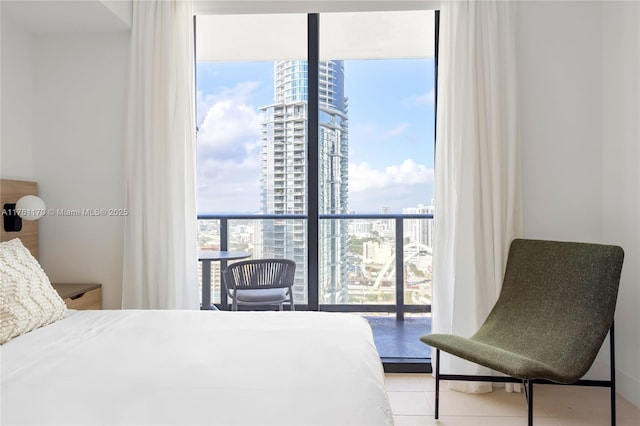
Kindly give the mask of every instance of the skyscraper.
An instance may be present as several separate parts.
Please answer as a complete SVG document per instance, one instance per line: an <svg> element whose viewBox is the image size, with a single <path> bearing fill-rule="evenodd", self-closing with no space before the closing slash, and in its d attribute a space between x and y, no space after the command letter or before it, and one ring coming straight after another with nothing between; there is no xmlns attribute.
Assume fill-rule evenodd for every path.
<svg viewBox="0 0 640 426"><path fill-rule="evenodd" d="M433 247L433 227L434 221L429 219L406 219L404 226L404 236L411 243L423 246ZM420 204L416 207L406 208L401 209L403 214L434 214L433 200L430 206Z"/></svg>
<svg viewBox="0 0 640 426"><path fill-rule="evenodd" d="M264 121L262 125L261 188L262 214L307 214L308 191L306 186L308 138L308 70L306 61L279 61L274 64L274 104L259 108L264 112ZM319 63L319 184L319 213L346 213L348 197L348 126L347 101L344 95L344 69L342 61L327 61ZM347 254L347 230L345 221L321 220L319 227L319 275L320 303L345 303L347 298L346 264L342 260ZM297 302L307 301L306 274L307 250L306 221L287 219L262 221L263 256L284 257L296 260L297 266L294 296Z"/></svg>

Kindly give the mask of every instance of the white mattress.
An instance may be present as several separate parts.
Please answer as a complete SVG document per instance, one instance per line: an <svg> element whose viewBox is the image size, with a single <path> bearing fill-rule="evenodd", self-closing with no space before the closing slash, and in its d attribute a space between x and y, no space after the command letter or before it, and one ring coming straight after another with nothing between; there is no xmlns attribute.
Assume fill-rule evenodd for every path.
<svg viewBox="0 0 640 426"><path fill-rule="evenodd" d="M311 312L211 312L189 311L71 311L68 318L14 339L1 347L0 424L5 425L23 424L42 425L204 425L208 424L347 425L375 425L392 424L392 417L384 385L384 375L368 323L354 315Z"/></svg>

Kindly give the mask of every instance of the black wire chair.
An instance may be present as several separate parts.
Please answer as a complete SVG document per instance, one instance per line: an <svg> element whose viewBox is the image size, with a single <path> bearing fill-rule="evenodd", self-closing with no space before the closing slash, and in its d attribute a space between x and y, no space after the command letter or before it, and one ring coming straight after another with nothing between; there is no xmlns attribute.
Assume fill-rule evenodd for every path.
<svg viewBox="0 0 640 426"><path fill-rule="evenodd" d="M292 311L295 310L292 289L294 283L296 263L288 259L258 259L238 262L230 265L225 269L223 275L227 293L232 300L232 310L237 311L239 305L255 306L278 305L281 312L285 303L289 304Z"/></svg>

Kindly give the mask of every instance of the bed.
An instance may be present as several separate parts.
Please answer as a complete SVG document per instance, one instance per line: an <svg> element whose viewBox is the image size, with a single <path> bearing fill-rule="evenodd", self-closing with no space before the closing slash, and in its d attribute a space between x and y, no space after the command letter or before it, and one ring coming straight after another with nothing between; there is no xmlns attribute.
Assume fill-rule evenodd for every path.
<svg viewBox="0 0 640 426"><path fill-rule="evenodd" d="M285 425L325 424L342 425L378 425L393 424L384 384L384 377L368 324L361 318L346 314L307 312L122 311L70 311L66 318L13 339L2 346L1 424L138 425L272 424Z"/></svg>
<svg viewBox="0 0 640 426"><path fill-rule="evenodd" d="M384 383L384 374L369 324L359 316L337 313L307 312L236 312L133 310L94 311L69 311L32 253L18 238L0 242L0 410L0 425L385 425L391 425L393 421Z"/></svg>

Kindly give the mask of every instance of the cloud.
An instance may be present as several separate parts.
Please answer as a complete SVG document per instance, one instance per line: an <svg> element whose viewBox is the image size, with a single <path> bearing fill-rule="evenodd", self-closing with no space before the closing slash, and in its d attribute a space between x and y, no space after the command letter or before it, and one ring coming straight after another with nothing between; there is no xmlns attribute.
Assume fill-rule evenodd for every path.
<svg viewBox="0 0 640 426"><path fill-rule="evenodd" d="M198 212L256 212L260 210L260 165L258 156L246 157L242 162L228 161L220 161L213 158L198 158Z"/></svg>
<svg viewBox="0 0 640 426"><path fill-rule="evenodd" d="M377 123L373 123L360 123L355 125L350 131L350 139L353 134L357 134L360 139L369 141L373 140L380 141L385 141L396 137L404 133L412 125L409 123L401 123L390 128L386 128Z"/></svg>
<svg viewBox="0 0 640 426"><path fill-rule="evenodd" d="M407 106L433 106L435 103L435 89L433 88L427 92L423 94L413 96L404 100L403 104Z"/></svg>
<svg viewBox="0 0 640 426"><path fill-rule="evenodd" d="M260 145L260 125L262 118L261 112L248 103L247 99L251 92L258 86L255 82L239 83L233 88L226 88L214 95L209 95L203 99L200 93L198 97L198 111L205 111L200 120L198 138L199 155L213 156L219 159L229 159L234 158L240 162L248 153Z"/></svg>
<svg viewBox="0 0 640 426"><path fill-rule="evenodd" d="M402 123L398 124L393 127L386 127L374 122L361 122L350 127L349 134L350 144L350 148L357 147L357 141L366 141L367 147L370 148L372 143L386 144L389 142L396 142L399 138L404 136L411 127L411 123Z"/></svg>
<svg viewBox="0 0 640 426"><path fill-rule="evenodd" d="M349 163L349 191L354 193L387 188L395 188L404 186L423 185L433 185L433 170L410 159L406 159L401 165L389 165L383 170L378 170L370 167L366 161L359 164Z"/></svg>
<svg viewBox="0 0 640 426"><path fill-rule="evenodd" d="M349 164L349 210L364 213L379 213L382 206L390 206L392 212L400 213L403 208L430 203L433 197L433 189L434 175L433 169L417 163L413 160L407 159L399 165L388 166L383 170L374 169L366 162Z"/></svg>
<svg viewBox="0 0 640 426"><path fill-rule="evenodd" d="M254 82L244 82L230 88L222 88L217 93L205 95L198 93L198 123L199 127L197 152L198 212L246 212L259 210L260 178L260 150L261 112L249 102L252 92L259 86Z"/></svg>
<svg viewBox="0 0 640 426"><path fill-rule="evenodd" d="M410 127L410 123L401 123L401 124L380 134L380 138L384 140L394 138L402 134Z"/></svg>
<svg viewBox="0 0 640 426"><path fill-rule="evenodd" d="M247 81L245 82L241 82L232 87L220 87L216 93L205 94L201 91L198 91L197 96L197 102L198 116L197 118L198 126L201 126L204 119L212 106L219 102L230 100L237 104L250 105L250 100L253 94L259 86L259 83L255 81Z"/></svg>

